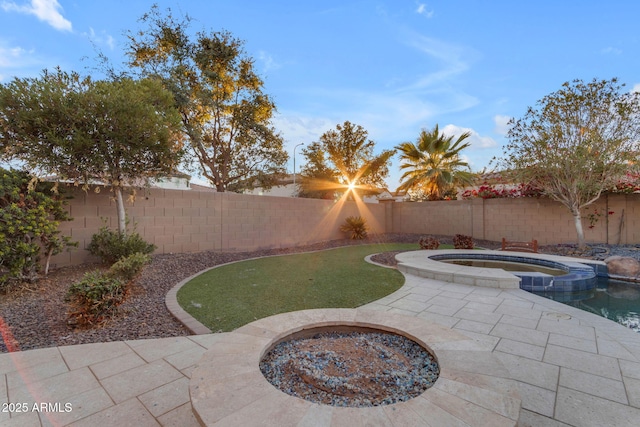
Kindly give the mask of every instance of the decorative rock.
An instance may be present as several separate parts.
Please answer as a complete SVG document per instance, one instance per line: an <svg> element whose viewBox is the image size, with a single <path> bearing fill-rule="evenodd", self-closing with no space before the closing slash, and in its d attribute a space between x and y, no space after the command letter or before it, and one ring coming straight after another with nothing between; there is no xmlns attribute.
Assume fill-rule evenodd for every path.
<svg viewBox="0 0 640 427"><path fill-rule="evenodd" d="M207 350L192 372L189 387L193 413L202 425L278 425L351 426L368 424L385 425L424 425L428 422L434 425L485 425L516 426L521 410L521 401L518 387L499 357L483 344L457 331L417 317L359 308L361 309L319 309L285 313L259 320L228 333L227 337ZM335 331L364 330L410 335L402 331L409 327L415 343L431 353L444 350L433 362L441 363L442 386L437 383L422 396L386 406L344 407L327 407L293 396L269 383L257 362L280 343L315 334L328 329ZM351 371L356 377L363 374L359 367ZM317 370L316 375L330 374L326 370ZM454 397L458 390L464 390L464 396ZM340 361L358 361L351 356ZM354 345L341 347L346 350L355 349ZM455 415L442 409L454 408ZM455 399L452 407L447 395ZM382 369L391 373L393 367ZM428 347L428 343L433 343L434 348ZM369 359L373 364L378 359ZM312 354L303 350L302 354Z"/></svg>
<svg viewBox="0 0 640 427"><path fill-rule="evenodd" d="M285 393L316 403L344 407L369 407L403 402L419 395L434 384L439 375L439 366L432 354L415 342L403 336L385 332L355 332L329 332L317 333L311 337L282 341L266 354L260 363L260 370L270 383Z"/></svg>
<svg viewBox="0 0 640 427"><path fill-rule="evenodd" d="M634 277L640 275L640 262L635 259L630 257L616 256L611 256L604 260L607 265L608 270L609 274L617 276Z"/></svg>

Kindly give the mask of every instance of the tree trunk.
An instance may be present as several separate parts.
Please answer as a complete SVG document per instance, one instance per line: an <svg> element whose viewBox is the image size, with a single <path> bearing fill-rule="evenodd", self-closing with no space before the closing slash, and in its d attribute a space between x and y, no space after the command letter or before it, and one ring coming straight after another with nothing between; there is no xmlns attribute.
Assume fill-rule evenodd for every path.
<svg viewBox="0 0 640 427"><path fill-rule="evenodd" d="M45 276L47 276L49 271L50 265L50 261L53 254L53 250L52 248L47 251L46 258L44 273Z"/></svg>
<svg viewBox="0 0 640 427"><path fill-rule="evenodd" d="M126 216L123 198L122 192L122 188L116 186L114 189L116 197L117 210L118 226L118 230L122 235L126 235Z"/></svg>
<svg viewBox="0 0 640 427"><path fill-rule="evenodd" d="M584 233L582 223L580 212L579 211L577 212L573 212L574 221L578 240L578 248L582 249L586 246L585 241Z"/></svg>

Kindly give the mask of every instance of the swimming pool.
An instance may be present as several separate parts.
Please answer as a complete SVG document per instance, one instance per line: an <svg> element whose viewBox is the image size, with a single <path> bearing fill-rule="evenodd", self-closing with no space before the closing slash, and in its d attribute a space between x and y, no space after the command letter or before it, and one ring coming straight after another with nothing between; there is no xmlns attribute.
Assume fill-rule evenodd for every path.
<svg viewBox="0 0 640 427"><path fill-rule="evenodd" d="M405 273L448 282L506 289L519 288L544 297L563 303L617 322L635 331L640 333L640 284L610 279L608 277L606 264L602 261L541 254L518 254L513 252L465 250L422 250L405 252L396 255L399 270ZM495 261L514 261L546 266L568 271L566 275L557 276L536 272L508 272L500 268L473 267L446 263L441 261L461 258L466 260Z"/></svg>
<svg viewBox="0 0 640 427"><path fill-rule="evenodd" d="M640 283L636 283L604 278L599 278L596 286L593 290L578 292L531 292L537 295L572 306L614 321L640 333Z"/></svg>

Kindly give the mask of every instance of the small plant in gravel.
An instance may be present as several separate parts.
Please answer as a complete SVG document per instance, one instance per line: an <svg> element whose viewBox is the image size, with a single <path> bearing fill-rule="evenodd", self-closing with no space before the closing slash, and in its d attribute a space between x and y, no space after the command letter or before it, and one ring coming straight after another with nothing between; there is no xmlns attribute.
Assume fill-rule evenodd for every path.
<svg viewBox="0 0 640 427"><path fill-rule="evenodd" d="M86 273L80 281L70 286L65 299L71 304L72 309L69 315L71 319L70 323L83 326L100 323L117 313L117 306L123 302L127 293L127 284L133 280L150 260L150 255L136 252L114 263L107 272L93 271Z"/></svg>
<svg viewBox="0 0 640 427"><path fill-rule="evenodd" d="M345 219L345 223L340 227L340 231L348 234L350 239L357 240L365 239L367 236L367 228L366 221L363 217L359 216L350 216Z"/></svg>
<svg viewBox="0 0 640 427"><path fill-rule="evenodd" d="M151 261L150 255L137 252L126 257L122 258L111 266L107 273L113 277L120 278L128 282L134 279L142 270L145 265Z"/></svg>
<svg viewBox="0 0 640 427"><path fill-rule="evenodd" d="M438 249L438 248L440 244L439 240L433 237L429 236L420 237L419 244L422 249L429 250L433 250Z"/></svg>
<svg viewBox="0 0 640 427"><path fill-rule="evenodd" d="M473 249L474 247L473 238L470 236L468 236L460 234L456 234L453 239L454 247L456 249Z"/></svg>
<svg viewBox="0 0 640 427"><path fill-rule="evenodd" d="M70 324L86 325L97 324L102 322L113 315L117 312L117 306L124 301L126 294L126 286L120 279L109 274L98 271L93 271L85 274L79 282L73 284L69 289L66 296L66 301L70 303L72 308L69 314L71 319Z"/></svg>
<svg viewBox="0 0 640 427"><path fill-rule="evenodd" d="M156 248L156 246L145 241L138 233L134 232L126 235L115 230L111 230L106 226L102 226L98 233L94 234L90 243L87 248L91 254L95 255L101 258L102 262L112 265L121 259L137 253L146 254L152 253Z"/></svg>

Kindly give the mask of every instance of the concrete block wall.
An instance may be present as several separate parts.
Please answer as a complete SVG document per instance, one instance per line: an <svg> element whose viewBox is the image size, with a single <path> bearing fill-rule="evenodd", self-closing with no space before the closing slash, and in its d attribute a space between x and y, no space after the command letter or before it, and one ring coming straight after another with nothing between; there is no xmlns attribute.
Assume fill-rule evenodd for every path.
<svg viewBox="0 0 640 427"><path fill-rule="evenodd" d="M152 188L137 191L135 198L125 203L131 231L134 228L145 240L158 246L156 253L177 253L207 251L248 251L266 248L278 248L315 243L345 237L338 229L347 216L361 215L366 219L371 231L375 233L385 232L385 205L365 205L361 203L262 196ZM99 193L73 189L67 208L74 220L61 224L60 231L79 243L79 248L52 257L53 268L98 260L85 251L93 236L105 224L112 229L117 229L117 217L115 201L108 188L98 187Z"/></svg>
<svg viewBox="0 0 640 427"><path fill-rule="evenodd" d="M207 251L248 251L267 248L279 248L310 244L345 237L338 229L347 216L364 216L372 233L390 232L446 235L465 234L480 239L500 241L502 237L517 241L537 239L540 245L576 242L575 226L569 211L559 203L546 199L480 199L410 203L365 204L361 202L323 200L162 189L138 190L135 199L125 203L130 223L143 238L159 247L155 253L174 253ZM67 208L74 220L60 225L61 232L79 243L79 248L56 256L51 260L54 267L96 261L85 249L96 232L104 223L113 229L117 228L116 205L108 188L99 187L100 192L84 192L76 188ZM592 212L594 207L603 214L591 229L586 218L583 222L586 241L616 244L640 244L640 194L626 195L605 195L587 211Z"/></svg>
<svg viewBox="0 0 640 427"><path fill-rule="evenodd" d="M535 239L542 245L549 244L573 243L577 241L574 220L568 209L559 203L548 199L524 198L520 199L479 199L414 203L398 203L393 206L393 232L445 235L464 234L480 239L499 241L504 237L514 241L529 241ZM602 214L590 229L588 219L583 219L585 238L588 243L634 244L640 243L640 194L630 194L628 195L605 195L583 212L584 217L596 209Z"/></svg>
<svg viewBox="0 0 640 427"><path fill-rule="evenodd" d="M473 206L472 201L457 201L438 201L414 203L395 203L393 206L393 231L400 233L410 233L452 235L458 234L473 235Z"/></svg>
<svg viewBox="0 0 640 427"><path fill-rule="evenodd" d="M577 240L574 220L568 209L558 203L547 199L526 198L522 199L490 199L484 200L484 216L491 219L486 222L485 233L485 238L489 240L500 241L502 237L516 241L529 241L535 239L541 244L571 243ZM604 242L606 238L606 218L601 217L592 230L588 228L589 222L583 219L583 226L587 242ZM596 207L602 212L605 208L603 203L599 203L591 208Z"/></svg>
<svg viewBox="0 0 640 427"><path fill-rule="evenodd" d="M607 210L614 213L607 215L607 233L609 242L613 244L636 244L640 243L640 195L634 194L628 195L612 195L607 198Z"/></svg>

